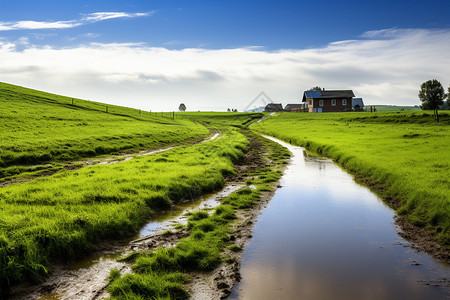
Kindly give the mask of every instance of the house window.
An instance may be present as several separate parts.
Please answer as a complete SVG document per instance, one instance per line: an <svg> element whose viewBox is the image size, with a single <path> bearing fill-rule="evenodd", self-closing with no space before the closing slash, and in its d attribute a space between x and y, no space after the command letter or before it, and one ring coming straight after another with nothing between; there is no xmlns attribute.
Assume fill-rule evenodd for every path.
<svg viewBox="0 0 450 300"><path fill-rule="evenodd" d="M309 100L309 105L312 105L313 103L313 101L311 100Z"/></svg>
<svg viewBox="0 0 450 300"><path fill-rule="evenodd" d="M336 99L332 99L331 101L331 105L334 106L336 106Z"/></svg>
<svg viewBox="0 0 450 300"><path fill-rule="evenodd" d="M323 107L324 105L324 101L323 100L319 100L319 107Z"/></svg>
<svg viewBox="0 0 450 300"><path fill-rule="evenodd" d="M342 99L342 105L345 106L347 105L347 99Z"/></svg>

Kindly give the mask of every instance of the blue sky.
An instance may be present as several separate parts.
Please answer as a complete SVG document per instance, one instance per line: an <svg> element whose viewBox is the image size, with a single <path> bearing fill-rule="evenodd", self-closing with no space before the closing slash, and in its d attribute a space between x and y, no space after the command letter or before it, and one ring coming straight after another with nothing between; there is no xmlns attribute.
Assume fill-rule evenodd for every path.
<svg viewBox="0 0 450 300"><path fill-rule="evenodd" d="M231 106L240 109L263 89L275 101L285 104L298 102L303 90L318 85L331 89L351 88L371 104L418 104L417 93L420 83L436 77L447 87L450 81L449 70L439 67L449 62L448 47L450 40L450 0L415 1L177 1L6 1L0 0L0 80L57 93L154 110L172 110L182 100L191 109L221 110Z"/></svg>

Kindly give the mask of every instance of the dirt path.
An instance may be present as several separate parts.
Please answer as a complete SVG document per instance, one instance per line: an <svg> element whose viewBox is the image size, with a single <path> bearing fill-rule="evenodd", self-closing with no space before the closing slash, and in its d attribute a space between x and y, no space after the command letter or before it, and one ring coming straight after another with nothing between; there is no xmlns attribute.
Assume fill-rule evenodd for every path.
<svg viewBox="0 0 450 300"><path fill-rule="evenodd" d="M76 170L85 167L94 165L109 164L113 164L127 161L132 159L136 157L146 156L167 151L175 148L180 146L172 146L164 148L149 150L145 150L133 153L121 154L110 156L97 157L90 159L75 161L68 162L64 163L60 169L56 170L50 170L42 172L35 176L31 176L27 178L6 180L0 183L0 188L16 183L22 183L27 182L33 180L37 178L50 176L55 174L63 170ZM220 138L220 133L215 132L213 136L201 141L196 144L207 142L215 139ZM53 166L49 164L44 165L49 168Z"/></svg>

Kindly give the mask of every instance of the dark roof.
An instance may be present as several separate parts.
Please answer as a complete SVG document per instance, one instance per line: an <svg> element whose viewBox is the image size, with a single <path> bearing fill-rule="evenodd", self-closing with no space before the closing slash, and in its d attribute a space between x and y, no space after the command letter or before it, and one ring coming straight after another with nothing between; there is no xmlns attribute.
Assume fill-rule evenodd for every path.
<svg viewBox="0 0 450 300"><path fill-rule="evenodd" d="M310 98L319 99L343 98L351 98L355 96L352 90L323 90L321 91L306 91L303 93L303 97L302 102L306 102L306 99Z"/></svg>
<svg viewBox="0 0 450 300"><path fill-rule="evenodd" d="M287 104L284 109L287 110L295 109L299 109L303 108L303 105L301 104Z"/></svg>
<svg viewBox="0 0 450 300"><path fill-rule="evenodd" d="M356 107L354 106L359 105L359 107L364 107L364 104L362 98L353 98L352 101L352 107Z"/></svg>
<svg viewBox="0 0 450 300"><path fill-rule="evenodd" d="M278 108L282 109L282 104L280 103L270 103L266 105L266 108Z"/></svg>
<svg viewBox="0 0 450 300"><path fill-rule="evenodd" d="M268 109L273 110L283 110L282 104L280 103L270 103L266 105L265 109L268 110Z"/></svg>

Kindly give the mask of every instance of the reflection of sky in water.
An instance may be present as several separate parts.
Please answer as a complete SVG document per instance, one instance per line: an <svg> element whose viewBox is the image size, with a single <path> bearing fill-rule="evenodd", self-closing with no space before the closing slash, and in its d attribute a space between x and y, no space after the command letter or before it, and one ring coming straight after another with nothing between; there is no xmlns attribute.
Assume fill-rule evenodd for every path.
<svg viewBox="0 0 450 300"><path fill-rule="evenodd" d="M212 195L207 195L195 200L177 204L167 211L154 214L151 219L139 232L138 238L157 233L172 228L170 227L177 223L184 224L188 223L186 213L203 209L214 208L221 204L219 200L225 197L243 187L243 185L228 185L220 191Z"/></svg>
<svg viewBox="0 0 450 300"><path fill-rule="evenodd" d="M278 189L275 195L255 225L253 237L244 251L242 263L242 281L233 291L231 299L406 299L444 299L448 293L448 288L431 287L420 281L435 281L450 275L448 268L434 263L430 257L398 244L408 244L397 233L393 224L393 212L378 198L366 188L356 184L350 176L330 161L306 156L301 148L289 146L294 155L281 181L282 188ZM420 266L411 265L416 261L421 262Z"/></svg>

